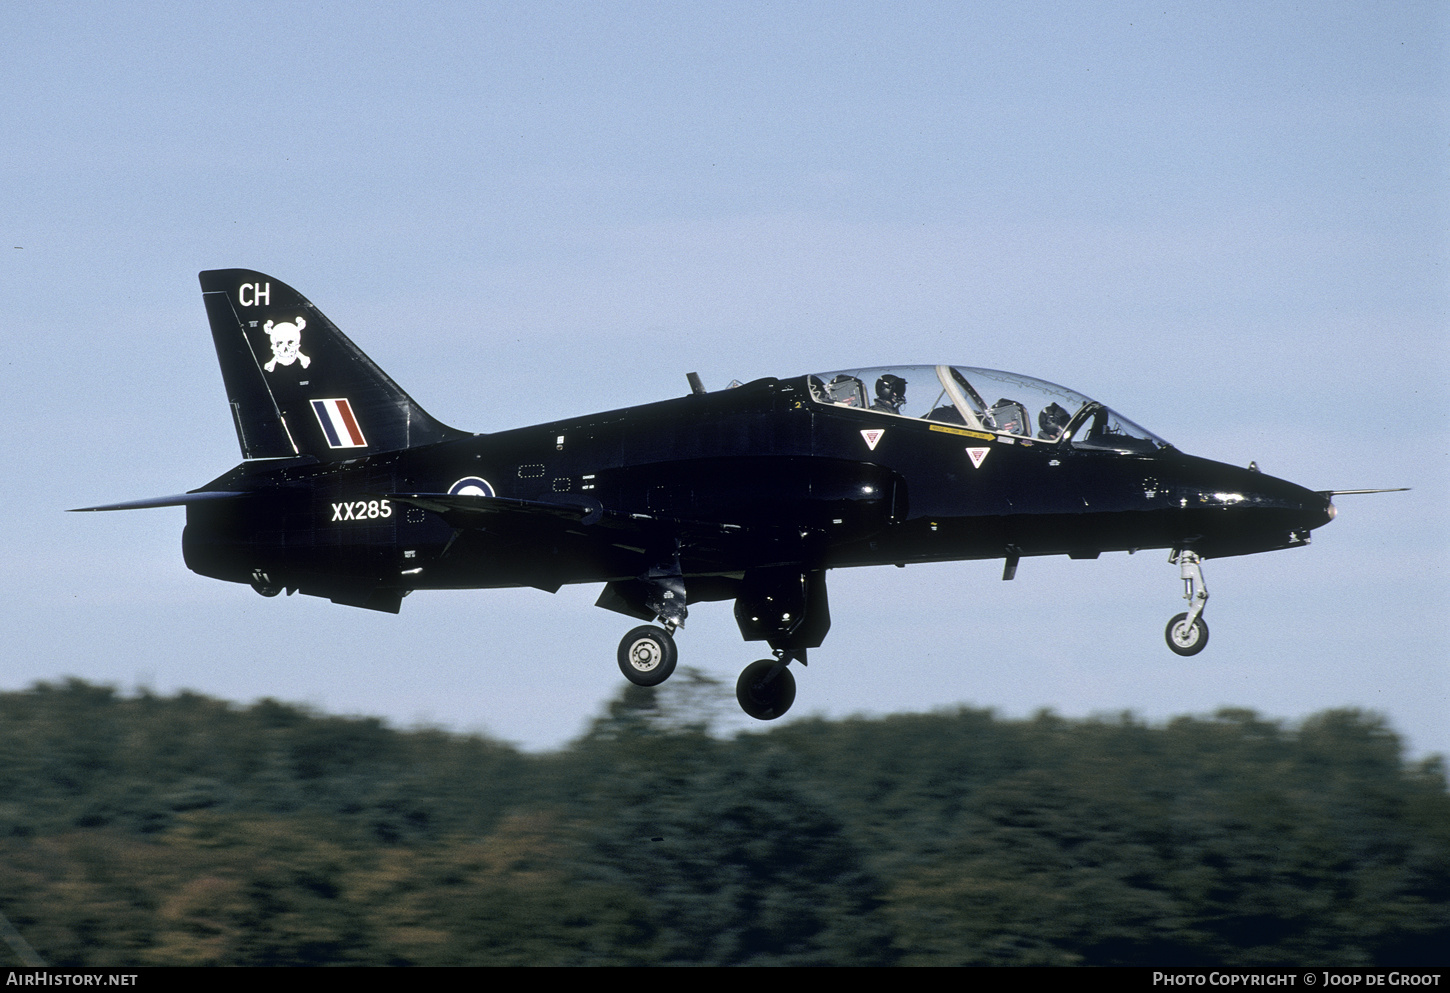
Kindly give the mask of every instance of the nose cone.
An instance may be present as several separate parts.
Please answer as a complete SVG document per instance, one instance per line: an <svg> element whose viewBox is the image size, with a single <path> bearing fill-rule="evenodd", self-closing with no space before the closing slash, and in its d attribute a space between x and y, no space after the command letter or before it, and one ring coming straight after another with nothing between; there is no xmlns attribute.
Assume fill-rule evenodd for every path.
<svg viewBox="0 0 1450 993"><path fill-rule="evenodd" d="M1259 473L1249 473L1250 478L1256 477L1263 481L1257 486L1251 481L1246 488L1253 506L1283 513L1296 528L1307 531L1323 526L1333 520L1337 512L1329 493L1311 490L1294 483Z"/></svg>
<svg viewBox="0 0 1450 993"><path fill-rule="evenodd" d="M1312 530L1327 524L1337 516L1337 509L1332 502L1332 494L1320 491L1314 491L1289 483L1299 503L1302 526Z"/></svg>
<svg viewBox="0 0 1450 993"><path fill-rule="evenodd" d="M1245 503L1250 507L1269 512L1275 517L1280 517L1293 528L1307 532L1322 526L1334 519L1336 512L1329 493L1311 490L1294 483L1255 471L1244 470L1241 479Z"/></svg>
<svg viewBox="0 0 1450 993"><path fill-rule="evenodd" d="M1312 490L1252 469L1205 462L1200 464L1195 490L1184 502L1184 509L1192 511L1195 500L1201 512L1189 516L1199 533L1194 544L1207 556L1216 557L1252 553L1309 544L1311 531L1326 524L1334 518L1335 510L1329 493Z"/></svg>

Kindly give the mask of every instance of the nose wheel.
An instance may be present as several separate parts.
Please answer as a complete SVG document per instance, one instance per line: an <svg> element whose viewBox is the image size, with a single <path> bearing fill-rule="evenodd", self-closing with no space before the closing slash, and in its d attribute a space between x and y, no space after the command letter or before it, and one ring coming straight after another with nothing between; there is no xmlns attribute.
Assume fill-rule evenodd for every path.
<svg viewBox="0 0 1450 993"><path fill-rule="evenodd" d="M1190 601L1191 609L1172 618L1165 629L1165 639L1170 650L1181 656L1194 656L1206 647L1209 637L1209 629L1202 616L1209 595L1202 573L1200 556L1191 550L1177 548L1170 554L1169 562L1180 565L1180 574L1184 584L1183 598Z"/></svg>
<svg viewBox="0 0 1450 993"><path fill-rule="evenodd" d="M651 625L645 625L636 628L627 633L621 641L617 653L619 667L624 676L634 684L642 686L655 686L665 681L674 671L679 656L673 637L667 629Z"/></svg>
<svg viewBox="0 0 1450 993"><path fill-rule="evenodd" d="M1165 630L1165 638L1169 648L1175 653L1181 656L1192 656L1203 650L1209 640L1209 629L1201 616L1190 621L1188 613L1180 613L1171 619Z"/></svg>

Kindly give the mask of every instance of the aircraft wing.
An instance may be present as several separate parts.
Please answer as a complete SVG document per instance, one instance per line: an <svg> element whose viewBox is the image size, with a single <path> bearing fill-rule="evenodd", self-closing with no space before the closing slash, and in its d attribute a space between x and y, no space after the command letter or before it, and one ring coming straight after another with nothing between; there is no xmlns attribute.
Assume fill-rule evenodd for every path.
<svg viewBox="0 0 1450 993"><path fill-rule="evenodd" d="M743 525L607 510L597 498L576 494L560 494L548 500L539 500L442 493L387 493L387 499L438 514L449 525L461 531L487 531L495 534L552 532L589 538L642 553L646 547L672 546L675 538L690 544L697 555L705 558L726 557L729 549L743 541L760 542L787 541L797 536L795 529Z"/></svg>
<svg viewBox="0 0 1450 993"><path fill-rule="evenodd" d="M552 520L589 525L598 523L604 515L604 508L596 498L561 493L556 500L545 501L466 494L431 493L387 494L387 499L436 513L450 525L461 530L484 529L510 518L537 521Z"/></svg>

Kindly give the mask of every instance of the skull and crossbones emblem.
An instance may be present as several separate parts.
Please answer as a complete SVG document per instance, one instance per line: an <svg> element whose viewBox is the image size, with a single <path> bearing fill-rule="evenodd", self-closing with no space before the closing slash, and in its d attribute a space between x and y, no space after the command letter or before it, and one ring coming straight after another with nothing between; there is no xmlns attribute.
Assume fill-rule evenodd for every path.
<svg viewBox="0 0 1450 993"><path fill-rule="evenodd" d="M270 373L278 365L289 366L299 361L304 370L310 366L311 359L300 351L301 331L307 326L305 321L300 315L294 323L288 322L277 324L270 320L266 322L263 329L270 339L273 356L264 366L265 370Z"/></svg>

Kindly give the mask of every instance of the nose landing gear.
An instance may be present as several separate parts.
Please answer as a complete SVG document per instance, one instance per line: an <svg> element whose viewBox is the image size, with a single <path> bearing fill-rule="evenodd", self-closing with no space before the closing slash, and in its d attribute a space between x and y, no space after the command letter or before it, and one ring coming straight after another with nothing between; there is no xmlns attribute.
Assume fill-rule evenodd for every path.
<svg viewBox="0 0 1450 993"><path fill-rule="evenodd" d="M1188 613L1180 613L1172 618L1165 629L1165 638L1170 649L1180 656L1190 656L1196 654L1206 646L1209 636L1209 629L1201 616L1190 622Z"/></svg>
<svg viewBox="0 0 1450 993"><path fill-rule="evenodd" d="M1178 564L1185 588L1184 599L1190 600L1191 610L1172 617L1165 630L1165 639L1171 651L1181 656L1192 656L1203 650L1209 639L1209 629L1202 615L1209 596L1201 569L1201 558L1197 553L1186 549L1174 549L1169 558L1170 563Z"/></svg>

